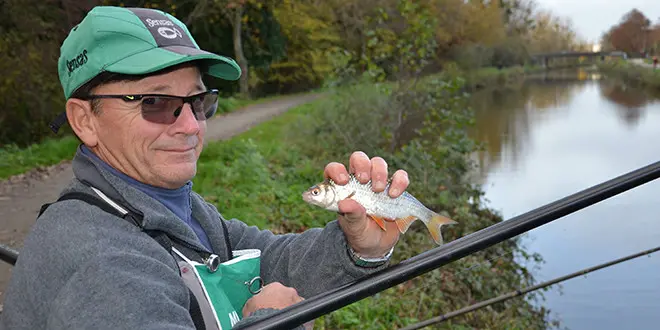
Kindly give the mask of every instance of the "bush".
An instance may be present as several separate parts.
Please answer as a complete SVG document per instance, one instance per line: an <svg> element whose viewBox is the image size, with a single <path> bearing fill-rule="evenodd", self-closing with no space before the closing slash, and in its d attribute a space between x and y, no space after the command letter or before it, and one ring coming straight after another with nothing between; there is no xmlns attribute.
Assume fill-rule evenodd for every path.
<svg viewBox="0 0 660 330"><path fill-rule="evenodd" d="M38 141L53 134L48 125L64 108L62 93L57 77L56 61L51 52L43 51L45 45L37 40L30 40L25 36L11 32L6 33L0 33L0 70L3 74L0 84L0 128L0 145L14 144L23 147Z"/></svg>
<svg viewBox="0 0 660 330"><path fill-rule="evenodd" d="M654 70L651 68L629 63L624 60L609 60L611 61L601 62L598 64L598 68L607 75L620 79L634 86L639 86L657 90L660 90L660 70Z"/></svg>
<svg viewBox="0 0 660 330"><path fill-rule="evenodd" d="M384 156L392 169L403 168L409 172L411 183L409 191L428 206L457 220L460 224L443 229L444 240L449 241L502 221L499 215L483 206L481 200L483 193L468 182L467 175L474 167L467 157L480 146L467 137L467 128L472 124L473 114L466 104L468 96L462 93L462 79L446 80L436 79L424 84L402 83L395 86L382 84L354 86L337 91L334 95L296 109L268 123L256 127L249 133L226 142L209 145L200 161L200 174L194 183L203 195L217 205L223 214L279 232L298 232L308 228L322 226L336 217L333 213L308 205L301 200L300 194L308 187L322 179L323 166L331 161L346 160L352 150L364 150L367 154ZM316 324L321 329L360 327L369 329L396 328L508 292L532 283L533 279L528 269L517 263L513 257L539 262L539 255L527 255L514 238L322 317ZM545 328L546 310L534 307L527 299L514 299L452 320L445 327L469 326L476 328ZM401 238L393 257L394 263L436 247L422 223L416 222Z"/></svg>
<svg viewBox="0 0 660 330"><path fill-rule="evenodd" d="M453 48L450 52L450 58L454 60L459 66L463 70L469 71L484 67L488 67L505 68L517 66L523 66L531 60L528 48L522 41L516 38L507 38L494 45L490 46L479 44L469 44Z"/></svg>
<svg viewBox="0 0 660 330"><path fill-rule="evenodd" d="M49 1L23 0L5 0L0 3L0 73L2 77L0 81L0 126L0 148L4 145L13 145L24 147L40 141L45 137L52 136L52 132L48 127L48 123L64 110L63 92L59 83L57 64L60 45L70 28L69 24L81 17L82 13L71 10L67 13L62 7ZM84 7L81 3L76 7Z"/></svg>

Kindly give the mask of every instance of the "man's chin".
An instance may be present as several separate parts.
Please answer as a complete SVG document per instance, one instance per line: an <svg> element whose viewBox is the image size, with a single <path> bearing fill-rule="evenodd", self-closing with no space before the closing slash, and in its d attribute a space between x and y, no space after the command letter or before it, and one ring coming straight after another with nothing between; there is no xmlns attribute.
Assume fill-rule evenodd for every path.
<svg viewBox="0 0 660 330"><path fill-rule="evenodd" d="M196 162L189 162L183 163L171 164L165 168L162 167L158 169L158 171L163 181L168 183L166 184L172 188L177 188L182 186L193 179L196 174L197 167L196 166Z"/></svg>

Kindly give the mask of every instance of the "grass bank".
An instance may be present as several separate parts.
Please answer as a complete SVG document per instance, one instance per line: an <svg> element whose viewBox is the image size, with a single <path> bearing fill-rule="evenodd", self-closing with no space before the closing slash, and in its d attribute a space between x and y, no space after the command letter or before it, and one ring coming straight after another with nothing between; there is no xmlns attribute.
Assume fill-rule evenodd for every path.
<svg viewBox="0 0 660 330"><path fill-rule="evenodd" d="M515 88L519 87L527 75L547 71L548 69L538 66L516 66L504 68L488 67L466 70L450 64L446 67L444 71L436 75L432 75L431 79L439 78L444 80L459 79L464 79L464 91L471 92L486 88L497 88L502 89Z"/></svg>
<svg viewBox="0 0 660 330"><path fill-rule="evenodd" d="M408 171L411 182L409 191L428 206L457 220L459 224L446 229L443 234L447 242L501 221L501 216L484 206L481 199L483 193L467 181L466 174L473 168L467 156L479 146L466 135L473 118L463 91L464 86L459 79L447 80L430 79L423 84L402 86L382 85L355 85L332 93L327 97L291 110L283 115L229 140L209 144L201 156L198 174L194 181L195 189L217 206L223 215L278 232L297 232L321 226L335 219L335 214L306 204L301 199L302 191L323 179L323 166L332 161L347 163L350 152L363 149L369 156L380 155L387 160L391 170L402 167ZM538 255L528 255L518 245L517 240L509 240L325 316L316 322L317 329L361 328L366 329L388 329L397 328L472 304L532 283L533 279L528 269L514 262L514 255L538 261ZM537 329L546 327L546 311L532 306L528 300L522 298L508 301L441 324L440 328L453 329L480 328ZM398 243L393 259L394 263L435 247L423 223L417 221Z"/></svg>
<svg viewBox="0 0 660 330"><path fill-rule="evenodd" d="M610 60L612 61L602 62L597 65L598 69L607 76L612 78L619 79L630 85L647 88L660 93L660 70L655 70L623 60Z"/></svg>
<svg viewBox="0 0 660 330"><path fill-rule="evenodd" d="M0 179L5 179L11 176L23 173L35 168L49 166L71 159L74 155L78 141L71 133L67 125L61 130L60 137L47 138L42 141L23 148L20 148L15 145L10 145L0 146ZM221 114L231 112L249 105L258 104L282 97L283 96L274 96L272 97L262 98L253 100L233 98L224 98L220 100L217 115Z"/></svg>

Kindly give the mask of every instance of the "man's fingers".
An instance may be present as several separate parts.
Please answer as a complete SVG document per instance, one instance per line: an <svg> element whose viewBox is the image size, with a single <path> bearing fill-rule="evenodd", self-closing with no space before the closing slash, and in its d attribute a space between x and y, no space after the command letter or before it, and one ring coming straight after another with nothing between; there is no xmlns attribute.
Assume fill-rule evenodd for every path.
<svg viewBox="0 0 660 330"><path fill-rule="evenodd" d="M303 299L303 298L299 296L297 290L295 288L291 288L292 290L291 296L292 300L292 304L294 304L302 301Z"/></svg>
<svg viewBox="0 0 660 330"><path fill-rule="evenodd" d="M324 170L324 177L329 178L341 185L348 183L348 172L343 164L336 162L332 162L327 164Z"/></svg>
<svg viewBox="0 0 660 330"><path fill-rule="evenodd" d="M349 168L350 172L355 174L357 179L362 183L365 183L369 181L371 177L370 173L371 171L371 162L368 156L364 152L360 151L356 151L350 156L349 163Z"/></svg>
<svg viewBox="0 0 660 330"><path fill-rule="evenodd" d="M400 196L404 190L406 190L409 184L409 180L408 175L406 171L400 169L393 174L392 179L391 185L389 189L389 195L394 198Z"/></svg>
<svg viewBox="0 0 660 330"><path fill-rule="evenodd" d="M285 286L281 283L277 282L273 282L264 286L261 292L253 296L247 300L242 310L243 315L247 316L256 310L264 308L270 308L281 309L289 306L304 300L298 293L295 288Z"/></svg>
<svg viewBox="0 0 660 330"><path fill-rule="evenodd" d="M388 168L387 164L383 158L379 157L373 157L371 160L371 170L372 190L375 192L382 192L385 188L387 183L388 175Z"/></svg>

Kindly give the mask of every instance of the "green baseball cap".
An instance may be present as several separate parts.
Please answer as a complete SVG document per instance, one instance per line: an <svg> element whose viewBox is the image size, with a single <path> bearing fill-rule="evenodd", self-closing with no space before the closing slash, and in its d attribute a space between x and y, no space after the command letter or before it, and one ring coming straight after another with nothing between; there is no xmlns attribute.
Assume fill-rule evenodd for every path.
<svg viewBox="0 0 660 330"><path fill-rule="evenodd" d="M209 64L206 74L226 80L238 80L241 74L240 68L233 59L209 52L200 49L185 24L170 14L156 9L98 6L90 10L82 21L72 29L62 45L58 66L58 71L65 98L68 99L76 89L104 71L127 74L148 74L173 65L196 60L204 60Z"/></svg>

